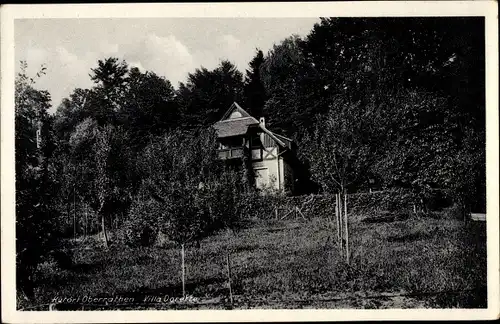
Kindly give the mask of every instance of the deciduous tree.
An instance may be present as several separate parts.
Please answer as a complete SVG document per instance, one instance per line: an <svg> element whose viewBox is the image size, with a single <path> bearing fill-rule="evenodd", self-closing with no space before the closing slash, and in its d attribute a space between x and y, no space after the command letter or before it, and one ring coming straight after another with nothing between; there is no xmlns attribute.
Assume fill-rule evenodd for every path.
<svg viewBox="0 0 500 324"><path fill-rule="evenodd" d="M211 71L203 67L188 75L188 79L186 83L181 83L177 95L177 101L179 105L181 116L181 125L186 128L206 127L210 126L221 118L224 113L233 102L242 100L243 84L243 76L231 62L227 61L222 61L218 67Z"/></svg>
<svg viewBox="0 0 500 324"><path fill-rule="evenodd" d="M15 82L15 145L16 227L16 281L18 292L22 292L27 299L34 299L34 289L33 276L41 259L52 248L56 238L54 231L54 221L56 217L53 202L57 191L55 177L51 167L51 157L53 150L51 128L51 119L46 111L50 108L50 94L46 91L42 91L35 88L36 78L29 77L26 73L27 63L21 61L21 71L17 76ZM46 72L43 66L37 76L39 77Z"/></svg>

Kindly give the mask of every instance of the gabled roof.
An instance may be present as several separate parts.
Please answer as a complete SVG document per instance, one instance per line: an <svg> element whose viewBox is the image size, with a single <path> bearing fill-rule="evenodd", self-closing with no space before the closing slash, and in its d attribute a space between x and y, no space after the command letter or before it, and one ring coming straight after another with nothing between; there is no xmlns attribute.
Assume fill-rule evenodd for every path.
<svg viewBox="0 0 500 324"><path fill-rule="evenodd" d="M253 117L240 106L235 102L233 102L233 103L230 107L226 112L220 121L227 120L231 114L235 111L236 111L240 112L242 116L241 118L248 117Z"/></svg>
<svg viewBox="0 0 500 324"><path fill-rule="evenodd" d="M218 137L221 138L233 136L243 135L247 133L249 126L254 125L258 125L259 123L255 118L251 117L243 117L245 118L229 119L220 121L214 124L214 128L216 129Z"/></svg>
<svg viewBox="0 0 500 324"><path fill-rule="evenodd" d="M274 135L280 139L286 144L288 148L292 148L292 144L293 140L284 136L274 133Z"/></svg>
<svg viewBox="0 0 500 324"><path fill-rule="evenodd" d="M253 117L251 115L235 102L233 102L220 121L214 124L214 128L216 129L218 137L221 138L242 135L246 134L249 126L254 125L258 125L259 121ZM241 117L231 118L230 117L235 111L240 113Z"/></svg>
<svg viewBox="0 0 500 324"><path fill-rule="evenodd" d="M226 112L220 121L213 125L217 132L217 136L220 138L243 135L246 134L250 127L258 127L281 146L290 148L292 140L283 136L274 133L269 130L256 119L253 117L234 101L230 108ZM241 117L233 118L229 118L230 115L237 110L241 115Z"/></svg>
<svg viewBox="0 0 500 324"><path fill-rule="evenodd" d="M273 140L283 147L287 146L282 140L277 137L277 135L272 132L266 128L266 127L259 123L260 124L258 124L254 126L253 125L250 127L256 127L260 128L263 132L270 136Z"/></svg>

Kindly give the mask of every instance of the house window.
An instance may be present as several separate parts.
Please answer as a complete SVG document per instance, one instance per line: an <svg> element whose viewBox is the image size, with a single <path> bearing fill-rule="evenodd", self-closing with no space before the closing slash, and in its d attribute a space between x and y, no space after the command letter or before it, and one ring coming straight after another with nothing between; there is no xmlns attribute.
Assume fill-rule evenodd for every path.
<svg viewBox="0 0 500 324"><path fill-rule="evenodd" d="M242 137L227 137L229 138L224 138L219 140L219 145L220 149L240 148L244 145L244 138Z"/></svg>
<svg viewBox="0 0 500 324"><path fill-rule="evenodd" d="M240 158L243 156L243 152L244 138L242 137L230 137L224 138L219 140L219 157L223 159L236 158Z"/></svg>
<svg viewBox="0 0 500 324"><path fill-rule="evenodd" d="M260 134L255 134L251 136L250 140L251 152L252 160L262 160L262 158L263 150L262 152L263 147L262 143L260 139Z"/></svg>
<svg viewBox="0 0 500 324"><path fill-rule="evenodd" d="M242 116L242 115L239 111L235 111L230 115L229 119L241 118Z"/></svg>

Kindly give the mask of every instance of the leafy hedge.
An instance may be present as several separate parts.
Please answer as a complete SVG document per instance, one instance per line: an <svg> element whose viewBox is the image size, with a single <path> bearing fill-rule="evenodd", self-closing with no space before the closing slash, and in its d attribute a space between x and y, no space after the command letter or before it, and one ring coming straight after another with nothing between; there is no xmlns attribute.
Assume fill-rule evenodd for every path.
<svg viewBox="0 0 500 324"><path fill-rule="evenodd" d="M349 211L355 214L361 215L374 216L374 214L379 214L383 212L392 212L407 213L413 211L413 207L415 203L415 197L410 191L402 190L392 190L390 191L384 191L369 193L360 193L348 195L348 201Z"/></svg>
<svg viewBox="0 0 500 324"><path fill-rule="evenodd" d="M159 220L162 218L163 210L160 203L152 199L142 201L137 199L131 206L128 217L118 234L118 239L123 243L132 247L153 245L156 241L160 227Z"/></svg>
<svg viewBox="0 0 500 324"><path fill-rule="evenodd" d="M375 216L389 212L390 213L396 212L400 214L408 214L413 211L413 207L415 199L411 192L403 190L396 190L392 191L388 191L369 193L362 193L348 194L347 199L348 213L352 215L363 216ZM325 218L333 218L335 214L336 202L336 198L334 194L327 194L325 195L308 195L292 197L272 196L265 198L260 198L267 203L260 203L259 206L263 218L275 217L275 213L274 209L278 207L278 218L285 217L297 207L307 219L316 217Z"/></svg>
<svg viewBox="0 0 500 324"><path fill-rule="evenodd" d="M306 219L319 218L333 218L335 214L336 202L335 194L319 195L308 195L289 197L269 191L256 191L252 190L241 192L230 189L226 186L217 186L195 199L197 203L182 207L173 214L166 211L168 208L153 200L143 202L137 201L133 204L129 214L129 218L124 224L122 237L125 243L130 246L150 245L155 243L159 231L165 234L175 235L177 230L182 230L182 226L176 229L170 228L169 219L184 215L189 210L193 217L199 221L188 221L185 225L196 225L198 229L186 232L200 232L194 237L208 235L222 228L229 228L236 230L241 226L242 220L255 219L291 218L300 216L295 212L297 207ZM354 217L360 217L374 220L387 218L394 219L405 219L415 212L416 199L410 190L398 190L382 191L370 193L360 193L348 194L347 198L348 214ZM172 206L177 205L180 200L171 201Z"/></svg>
<svg viewBox="0 0 500 324"><path fill-rule="evenodd" d="M328 218L333 217L335 210L335 195L309 195L289 197L278 194L257 194L253 197L251 206L252 212L252 216L255 218L268 219L276 217L276 208L278 213L278 218L289 217L294 215L296 206L306 218L321 217Z"/></svg>

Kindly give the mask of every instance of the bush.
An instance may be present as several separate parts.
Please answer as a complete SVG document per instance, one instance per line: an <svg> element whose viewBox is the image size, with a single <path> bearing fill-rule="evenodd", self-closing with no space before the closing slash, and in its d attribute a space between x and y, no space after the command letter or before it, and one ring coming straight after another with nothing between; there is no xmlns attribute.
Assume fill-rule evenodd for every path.
<svg viewBox="0 0 500 324"><path fill-rule="evenodd" d="M170 239L179 244L185 244L203 238L209 231L209 219L207 210L203 205L203 201L196 196L193 190L186 188L182 188L175 191L168 196L164 205L164 212L160 222L160 228L161 232L166 234Z"/></svg>
<svg viewBox="0 0 500 324"><path fill-rule="evenodd" d="M403 213L407 213L413 211L414 198L411 192L406 190L386 190L388 191L369 193L358 193L349 195L348 200L348 204L350 207L350 211L357 214L363 214L372 217L377 216L380 212L385 211Z"/></svg>
<svg viewBox="0 0 500 324"><path fill-rule="evenodd" d="M259 193L248 185L246 178L247 174L243 171L226 170L220 174L218 178L212 181L206 191L198 193L200 205L205 206L209 211L209 232L221 229L227 229L238 230L246 220L256 217L257 212L263 210L264 206L269 204L265 202L264 196Z"/></svg>
<svg viewBox="0 0 500 324"><path fill-rule="evenodd" d="M453 205L442 210L442 217L446 219L463 219L463 214L464 210L457 204L453 204Z"/></svg>
<svg viewBox="0 0 500 324"><path fill-rule="evenodd" d="M125 222L118 236L121 241L131 247L144 246L150 246L154 244L158 236L159 226L159 221L162 217L162 207L160 203L152 199L142 201L137 199L132 205L129 212L128 218Z"/></svg>
<svg viewBox="0 0 500 324"><path fill-rule="evenodd" d="M69 249L65 249L61 250L52 250L49 256L51 261L53 261L59 268L64 270L69 269L72 267L73 263L73 254L71 250Z"/></svg>

